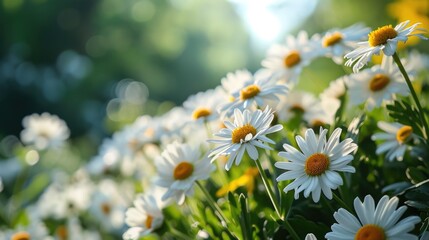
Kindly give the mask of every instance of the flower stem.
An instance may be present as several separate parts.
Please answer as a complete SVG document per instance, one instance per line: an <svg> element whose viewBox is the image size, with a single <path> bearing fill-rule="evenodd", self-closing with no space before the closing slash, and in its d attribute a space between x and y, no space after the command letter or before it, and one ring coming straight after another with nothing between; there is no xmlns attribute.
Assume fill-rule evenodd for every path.
<svg viewBox="0 0 429 240"><path fill-rule="evenodd" d="M285 226L287 230L291 235L293 239L297 240L301 240L300 239L298 235L290 224L288 220L286 218L284 221Z"/></svg>
<svg viewBox="0 0 429 240"><path fill-rule="evenodd" d="M225 216L224 216L222 211L215 201L211 196L207 190L205 188L200 182L196 181L196 182L198 186L204 194L205 195L210 206L215 213L217 213L218 216L221 221L222 225L225 226L225 224L229 222Z"/></svg>
<svg viewBox="0 0 429 240"><path fill-rule="evenodd" d="M342 208L346 209L347 211L352 212L352 209L339 197L333 192L332 195L333 193L333 197L337 202L338 203L340 204Z"/></svg>
<svg viewBox="0 0 429 240"><path fill-rule="evenodd" d="M280 213L280 208L278 203L275 198L274 194L270 185L267 177L263 168L262 167L260 162L258 158L255 162L260 174L264 185L266 189L270 199L278 216L282 221L284 220L284 216Z"/></svg>
<svg viewBox="0 0 429 240"><path fill-rule="evenodd" d="M423 134L425 134L424 139L428 140L429 132L429 128L427 123L425 117L423 110L417 95L413 87L409 77L397 54L395 53L394 52L393 57L394 60L401 72L404 77L410 91L413 99L417 107L419 114L420 120L424 128Z"/></svg>
<svg viewBox="0 0 429 240"><path fill-rule="evenodd" d="M261 164L258 158L255 162L256 164L262 179L264 185L266 189L270 199L278 216L281 221L283 221L287 230L295 240L300 240L299 236L297 234L292 227L289 222L280 212L280 208L270 185L267 177L264 170L261 165Z"/></svg>

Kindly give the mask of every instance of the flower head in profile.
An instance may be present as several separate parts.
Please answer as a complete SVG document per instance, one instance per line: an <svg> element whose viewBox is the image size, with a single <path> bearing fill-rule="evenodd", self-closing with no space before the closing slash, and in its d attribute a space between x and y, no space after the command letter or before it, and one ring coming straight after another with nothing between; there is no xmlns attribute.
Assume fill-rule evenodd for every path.
<svg viewBox="0 0 429 240"><path fill-rule="evenodd" d="M200 92L196 94L189 97L183 104L184 108L189 114L189 118L191 122L200 122L198 123L218 121L219 115L216 108L222 103L226 101L226 95L224 90L220 87L208 90L204 92Z"/></svg>
<svg viewBox="0 0 429 240"><path fill-rule="evenodd" d="M344 58L344 54L351 51L356 46L358 41L362 40L370 31L370 29L362 24L356 24L343 29L332 29L326 33L324 35L321 39L321 46L327 50L325 55L332 58L337 64L341 64Z"/></svg>
<svg viewBox="0 0 429 240"><path fill-rule="evenodd" d="M161 187L168 188L167 192L163 195L162 200L166 200L172 198L176 200L179 205L184 204L185 196L189 196L193 194L193 189L194 183L198 180L203 180L209 178L210 174L215 168L207 157L202 157L198 148L194 148L187 144L181 144L175 141L174 143L167 145L166 148L159 157L154 161L157 169L158 175L155 180L155 183Z"/></svg>
<svg viewBox="0 0 429 240"><path fill-rule="evenodd" d="M357 43L360 45L358 48L347 54L344 56L349 60L344 64L347 66L353 66L353 71L358 72L371 58L374 54L378 55L382 52L387 56L391 56L395 53L397 48L398 42L406 42L410 36L415 36L421 39L428 39L422 35L423 29L418 29L417 26L421 23L417 23L407 27L410 21L404 21L399 24L393 28L390 24L379 28L373 31L368 34L368 41Z"/></svg>
<svg viewBox="0 0 429 240"><path fill-rule="evenodd" d="M251 80L246 81L246 82L238 91L232 92L227 92L231 97L230 102L225 103L219 106L219 112L221 112L223 116L231 117L235 109L238 109L242 111L246 109L254 110L258 108L264 108L271 102L279 101L279 97L286 94L289 88L284 84L278 83L271 78L269 74L264 71L258 71Z"/></svg>
<svg viewBox="0 0 429 240"><path fill-rule="evenodd" d="M29 240L33 239L42 240L48 240L53 239L49 235L49 231L45 224L38 214L38 210L30 206L25 213L27 217L27 224L23 226L23 223L19 223L12 229L0 229L0 239L9 240Z"/></svg>
<svg viewBox="0 0 429 240"><path fill-rule="evenodd" d="M163 204L164 204L159 198L157 191L150 191L146 193L138 195L134 202L134 206L128 209L125 214L125 221L130 228L123 234L123 240L136 240L143 236L147 235L155 230L161 226L164 220L164 217L162 212Z"/></svg>
<svg viewBox="0 0 429 240"><path fill-rule="evenodd" d="M313 105L317 103L317 99L312 93L303 91L296 90L292 90L287 96L282 96L280 102L276 103L277 107L277 112L279 120L285 122L296 116L301 116L306 114Z"/></svg>
<svg viewBox="0 0 429 240"><path fill-rule="evenodd" d="M60 146L63 142L69 138L70 133L68 128L65 122L56 115L52 115L48 113L42 113L41 115L37 114L33 114L29 116L24 117L22 123L24 128L21 133L21 139L25 144L29 144L34 145L36 149L40 150L44 150L51 147L55 147Z"/></svg>
<svg viewBox="0 0 429 240"><path fill-rule="evenodd" d="M381 121L377 123L378 127L386 132L383 133L376 133L372 135L371 139L375 141L376 140L384 140L384 142L377 147L376 154L381 154L386 153L386 158L390 161L396 159L400 161L402 160L406 150L410 146L406 145L411 141L417 139L417 136L413 133L413 129L411 126L405 125L398 123L389 123Z"/></svg>
<svg viewBox="0 0 429 240"><path fill-rule="evenodd" d="M262 62L262 66L270 70L271 73L277 78L284 82L292 84L296 84L303 69L306 66L317 56L317 48L315 42L308 38L308 34L304 31L298 33L297 37L291 36L287 36L285 45L275 44L268 50L267 57Z"/></svg>
<svg viewBox="0 0 429 240"><path fill-rule="evenodd" d="M276 143L265 135L279 131L283 128L281 125L270 126L271 123L274 117L273 111L267 107L264 111L258 110L252 112L248 110L240 111L239 109L235 109L234 114L234 122L226 121L224 123L226 128L221 129L219 133L214 135L220 137L220 139L211 139L207 141L221 145L211 151L209 155L214 160L220 156L224 155L229 157L225 166L225 170L229 170L234 162L239 165L245 152L247 152L251 159L256 160L259 156L257 147L271 150L272 148L263 143L267 143L274 144Z"/></svg>
<svg viewBox="0 0 429 240"><path fill-rule="evenodd" d="M278 169L288 170L277 177L277 182L294 179L294 181L285 187L283 191L287 192L293 189L295 190L295 199L299 198L299 193L303 191L306 198L311 194L314 202L318 202L322 191L328 199L332 199L332 193L331 189L335 189L339 186L343 184L343 180L338 172L355 172L355 167L348 165L354 158L349 154L357 149L357 145L352 142L352 139L348 138L341 142L339 141L341 133L341 128L335 129L330 138L326 140L327 129L320 128L318 138L312 129L308 129L305 134L305 139L300 136L296 136L296 141L301 151L288 144L283 145L285 152L280 152L279 156L286 158L288 162L276 162L275 165Z"/></svg>
<svg viewBox="0 0 429 240"><path fill-rule="evenodd" d="M334 217L337 222L331 226L332 232L327 233L325 236L328 240L336 240L353 239L357 240L372 239L382 240L391 239L398 239L417 240L418 237L409 233L408 232L414 229L415 225L420 222L420 218L417 216L409 216L399 221L400 217L403 215L407 208L406 206L402 206L397 209L399 200L396 196L390 199L388 196L382 196L376 207L372 195L367 195L362 203L357 197L354 201L354 207L357 217L343 208L334 213Z"/></svg>
<svg viewBox="0 0 429 240"><path fill-rule="evenodd" d="M348 88L348 92L350 97L350 105L358 105L365 102L367 110L371 110L375 107L380 107L383 102L388 102L392 100L395 94L399 94L405 96L409 95L409 90L403 77L398 68L393 63L393 59L390 57L384 57L381 65L376 65L370 69L366 69L358 73L349 75L346 79L346 84Z"/></svg>

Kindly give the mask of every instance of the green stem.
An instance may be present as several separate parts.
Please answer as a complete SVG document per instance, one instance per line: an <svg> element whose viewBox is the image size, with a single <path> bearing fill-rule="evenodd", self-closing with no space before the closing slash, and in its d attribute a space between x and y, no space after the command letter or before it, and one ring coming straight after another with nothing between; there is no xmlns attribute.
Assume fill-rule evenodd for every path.
<svg viewBox="0 0 429 240"><path fill-rule="evenodd" d="M285 226L287 230L291 235L293 239L297 240L301 240L300 239L298 235L290 224L288 220L286 218L284 221Z"/></svg>
<svg viewBox="0 0 429 240"><path fill-rule="evenodd" d="M211 196L207 190L205 188L200 182L196 181L197 184L206 197L209 204L212 209L218 216L221 221L221 222L228 223L227 218L224 216L222 211L215 201ZM223 224L222 224L223 226L225 225Z"/></svg>
<svg viewBox="0 0 429 240"><path fill-rule="evenodd" d="M255 162L260 174L264 185L266 189L270 199L279 218L283 221L284 221L284 218L280 212L279 204L277 202L275 198L274 194L270 185L267 177L263 168L262 167L260 162L258 158Z"/></svg>
<svg viewBox="0 0 429 240"><path fill-rule="evenodd" d="M169 231L169 233L175 237L177 239L181 239L185 240L190 238L191 237L185 234L180 231L177 230L169 224L167 222L167 227Z"/></svg>
<svg viewBox="0 0 429 240"><path fill-rule="evenodd" d="M270 185L267 177L264 170L261 165L261 164L258 158L255 162L256 164L262 179L264 185L266 189L270 199L278 216L281 221L283 221L288 232L292 235L293 239L297 240L301 240L297 234L292 227L289 222L280 212L280 208L278 203L275 198L275 196Z"/></svg>
<svg viewBox="0 0 429 240"><path fill-rule="evenodd" d="M337 202L338 203L342 206L341 207L345 209L351 213L352 213L352 209L339 197L333 192L332 195L333 193L333 197Z"/></svg>
<svg viewBox="0 0 429 240"><path fill-rule="evenodd" d="M424 139L428 140L429 132L429 128L425 118L423 110L417 95L413 87L409 77L397 54L395 53L394 52L393 58L394 60L401 72L404 77L410 91L413 99L417 107L419 114L420 120L424 128L423 134L425 134Z"/></svg>

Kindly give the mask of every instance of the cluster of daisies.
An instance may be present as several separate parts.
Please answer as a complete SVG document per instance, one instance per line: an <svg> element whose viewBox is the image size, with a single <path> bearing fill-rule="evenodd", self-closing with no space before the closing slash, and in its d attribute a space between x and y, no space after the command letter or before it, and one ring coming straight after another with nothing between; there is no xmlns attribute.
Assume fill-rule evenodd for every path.
<svg viewBox="0 0 429 240"><path fill-rule="evenodd" d="M247 186L247 201L254 201L253 192L263 192L271 200L260 204L277 212L270 217L285 223L285 230L292 239L317 239L310 229L300 229L297 224L291 226L287 218L294 214L278 202L292 190L295 201L310 201L312 205L327 202L331 207L342 206L332 214L336 222L322 235L328 239L418 239L416 226L423 220L418 216L406 214L407 206L399 206L399 197L383 195L376 204L373 195L366 195L362 203L357 192L347 198L354 199L353 208L338 196L339 188L347 184L360 184L349 179L356 173L356 163L366 157L359 145L360 128L370 125L369 131L377 131L365 140L378 144L374 154L390 162L403 161L410 149L428 142L426 118L419 101L414 111L420 114L420 132L413 126L381 119L374 122L362 120L362 113L382 112L387 104L415 93L411 83L429 66L426 56L415 51L406 53L399 58L397 52L399 42L406 42L409 37L424 38L425 31L404 21L395 27L385 26L373 31L360 24L341 29L334 29L310 37L303 31L294 36L288 36L285 43L272 45L262 63L262 68L254 73L244 70L227 73L218 87L190 96L183 104L160 116L141 116L132 124L104 140L97 155L72 174L54 170L45 189L31 201L24 200L18 205L14 197L10 198L3 217L12 216L17 219L13 212L22 207L26 208L26 225L12 225L0 230L0 238L16 240L45 239L103 239L101 232L121 237L125 240L136 240L148 235L170 233L173 238L206 239L219 237L210 234L222 234L212 229L208 230L198 221L192 208L199 201L205 201L219 221L219 226L231 238L252 239L248 234L233 232L231 216L222 204L230 200L225 197L226 192L239 191L240 186ZM45 113L40 115L34 114L24 118L21 140L26 150L24 165L16 159L6 161L16 173L37 170L38 161L53 152L58 157L69 136L67 125L56 116ZM335 63L353 67L353 71L332 81L327 89L318 95L295 89L303 71L315 58L329 57ZM249 219L240 227L253 230L258 221ZM17 174L2 174L0 182L10 183ZM244 172L246 178L231 179L233 170ZM370 63L373 55L384 55L380 64ZM183 216L168 213L171 208L179 209ZM190 232L174 230L186 223ZM250 212L258 208L250 204ZM259 213L260 218L270 218ZM277 191L281 185L284 192Z"/></svg>

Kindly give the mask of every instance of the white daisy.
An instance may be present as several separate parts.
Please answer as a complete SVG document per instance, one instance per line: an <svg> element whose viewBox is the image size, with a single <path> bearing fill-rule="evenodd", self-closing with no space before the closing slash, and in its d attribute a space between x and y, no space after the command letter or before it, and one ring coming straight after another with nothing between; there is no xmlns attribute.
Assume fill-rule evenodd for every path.
<svg viewBox="0 0 429 240"><path fill-rule="evenodd" d="M278 83L272 79L264 72L259 72L254 75L251 81L247 81L245 85L238 91L234 92L228 92L232 97L231 101L223 104L218 109L222 114L224 116L230 117L233 113L236 108L242 111L245 109L255 110L257 107L261 108L265 108L270 102L279 101L279 96L287 94L288 88L285 84Z"/></svg>
<svg viewBox="0 0 429 240"><path fill-rule="evenodd" d="M277 114L280 121L285 122L292 118L298 114L305 114L317 101L316 97L312 93L294 90L293 90L286 96L281 96L281 100L276 103L277 107Z"/></svg>
<svg viewBox="0 0 429 240"><path fill-rule="evenodd" d="M167 145L165 150L162 153L155 161L158 174L155 180L156 184L162 187L168 188L167 192L163 195L162 199L166 201L169 197L175 199L178 203L180 205L184 203L185 197L193 194L193 188L195 181L209 178L210 174L214 169L214 165L212 165L207 157L202 157L199 148L194 148L187 144L180 144L177 142Z"/></svg>
<svg viewBox="0 0 429 240"><path fill-rule="evenodd" d="M397 46L399 41L406 42L410 36L415 36L421 39L428 39L422 35L422 32L416 33L414 31L425 31L424 29L415 29L420 23L413 24L409 27L407 27L410 21L409 20L403 22L399 24L394 28L390 25L383 26L373 31L368 34L368 41L357 43L361 46L344 56L349 60L344 64L347 66L352 66L354 63L353 70L354 72L358 72L371 58L374 54L378 55L382 52L387 56L392 56L396 51Z"/></svg>
<svg viewBox="0 0 429 240"><path fill-rule="evenodd" d="M48 113L42 113L41 115L37 114L33 114L29 116L24 117L22 123L24 128L21 134L21 139L23 143L28 144L34 145L36 149L41 150L47 149L47 148L60 146L63 142L69 138L70 133L68 128L65 122L56 115L52 115Z"/></svg>
<svg viewBox="0 0 429 240"><path fill-rule="evenodd" d="M225 77L221 79L221 83L224 90L228 93L233 94L233 93L238 92L244 87L249 84L253 81L253 77L252 73L245 69L243 70L236 70L236 71L232 73L228 73Z"/></svg>
<svg viewBox="0 0 429 240"><path fill-rule="evenodd" d="M77 171L72 177L68 176L64 173L60 172L56 172L54 178L55 178L53 183L47 187L37 202L37 208L41 217L44 218L64 219L70 216L75 216L82 212L86 211L90 205L91 201L91 196L94 189L92 182L89 179L82 171Z"/></svg>
<svg viewBox="0 0 429 240"><path fill-rule="evenodd" d="M322 98L332 98L339 99L344 95L346 94L345 79L347 78L344 76L340 77L335 80L330 82L328 87L319 95Z"/></svg>
<svg viewBox="0 0 429 240"><path fill-rule="evenodd" d="M316 102L312 105L310 107L304 114L303 118L311 128L317 128L323 126L327 124L333 124L335 119L335 115L337 111L340 106L340 100L333 98L321 98Z"/></svg>
<svg viewBox="0 0 429 240"><path fill-rule="evenodd" d="M117 232L123 228L124 224L124 215L126 207L128 206L132 199L132 194L134 193L132 184L126 182L119 184L112 180L107 178L102 180L98 183L97 190L92 194L91 199L91 204L89 210L93 217L98 220L98 221L104 229L113 232Z"/></svg>
<svg viewBox="0 0 429 240"><path fill-rule="evenodd" d="M223 103L227 101L227 96L225 92L220 86L215 89L211 89L204 92L201 92L191 96L183 103L184 108L189 114L189 121L192 122L199 122L199 123L216 121L219 117L217 110L218 106Z"/></svg>
<svg viewBox="0 0 429 240"><path fill-rule="evenodd" d="M339 186L343 184L343 180L338 172L348 172L355 173L355 167L348 165L353 159L351 153L357 149L357 145L353 143L350 137L339 143L341 132L340 128L335 129L330 138L326 140L327 129L320 128L318 139L312 129L308 129L305 134L305 140L300 136L296 136L296 141L302 152L302 153L287 143L283 145L286 152L280 152L279 156L286 158L289 162L279 162L275 163L276 168L288 170L277 177L276 181L295 180L283 189L287 192L293 189L295 190L295 199L299 198L299 193L303 191L306 198L312 193L312 198L314 202L318 202L322 191L328 199L332 199L332 193L331 189L335 189Z"/></svg>
<svg viewBox="0 0 429 240"><path fill-rule="evenodd" d="M35 212L30 210L26 215L28 219L27 220L28 224L26 225L19 224L13 229L0 230L0 239L9 240L29 240L33 239L40 240L51 240L51 238L48 234L48 230L43 221L39 218Z"/></svg>
<svg viewBox="0 0 429 240"><path fill-rule="evenodd" d="M375 107L381 106L383 102L388 102L392 100L395 94L399 94L405 96L409 94L409 90L403 77L399 70L393 63L393 59L390 57L384 57L381 65L376 65L370 69L366 69L360 72L347 76L346 83L348 89L350 104L353 105L357 105L366 102L366 109L371 110Z"/></svg>
<svg viewBox="0 0 429 240"><path fill-rule="evenodd" d="M125 220L126 224L130 227L122 236L124 240L137 240L141 237L149 234L161 226L164 220L164 217L162 212L163 204L160 200L158 195L156 191L150 191L146 193L138 195L134 202L134 206L128 209L125 214Z"/></svg>
<svg viewBox="0 0 429 240"><path fill-rule="evenodd" d="M386 152L386 158L390 161L396 159L402 162L405 151L410 147L406 144L413 140L417 140L417 136L413 133L413 129L411 126L405 125L398 123L389 123L381 121L376 124L379 128L385 131L384 133L377 133L372 135L371 139L375 141L378 140L382 140L386 141L379 146L378 147L375 153L379 155Z"/></svg>
<svg viewBox="0 0 429 240"><path fill-rule="evenodd" d="M287 36L285 45L275 44L268 50L267 57L262 62L262 66L270 70L274 77L278 78L282 81L292 84L296 84L303 69L306 66L316 57L319 47L316 48L316 43L308 39L308 35L304 30L298 33L296 38L293 36Z"/></svg>
<svg viewBox="0 0 429 240"><path fill-rule="evenodd" d="M48 235L48 232L46 228L43 224L42 222L38 222L37 224L33 223L27 226L19 226L18 225L17 230L6 230L4 233L0 232L0 238L2 239L9 240L29 240L33 239L44 240L49 240L53 239Z"/></svg>
<svg viewBox="0 0 429 240"><path fill-rule="evenodd" d="M221 129L220 132L214 135L222 138L220 139L211 139L207 141L221 145L210 151L209 157L212 157L212 161L218 157L224 155L224 156L228 155L229 156L227 164L225 165L225 169L229 170L234 162L239 165L245 152L247 152L251 159L255 160L259 157L257 147L271 150L272 148L265 144L264 143L276 144L273 140L270 139L265 135L279 131L283 128L281 125L270 126L273 119L274 115L271 109L267 107L264 111L258 110L251 112L248 110L241 111L237 109L234 112L234 123L228 121L224 121L226 128Z"/></svg>
<svg viewBox="0 0 429 240"><path fill-rule="evenodd" d="M363 40L370 31L370 29L362 24L356 24L343 29L332 29L325 33L321 41L321 46L327 50L325 55L332 58L337 64L341 64L343 62L344 56L347 52L349 52L355 48L357 44L357 41Z"/></svg>
<svg viewBox="0 0 429 240"><path fill-rule="evenodd" d="M375 239L379 240L392 239L398 239L417 240L418 237L409 233L408 232L414 229L416 224L420 222L420 218L417 216L410 216L399 221L400 217L403 215L407 208L406 206L402 206L396 209L399 201L397 197L390 198L387 196L383 196L375 207L374 199L369 195L367 195L362 203L359 198L355 198L354 203L354 208L357 215L357 219L353 214L342 208L334 213L334 217L338 223L336 223L331 226L332 232L327 233L325 236L328 240L354 240Z"/></svg>

